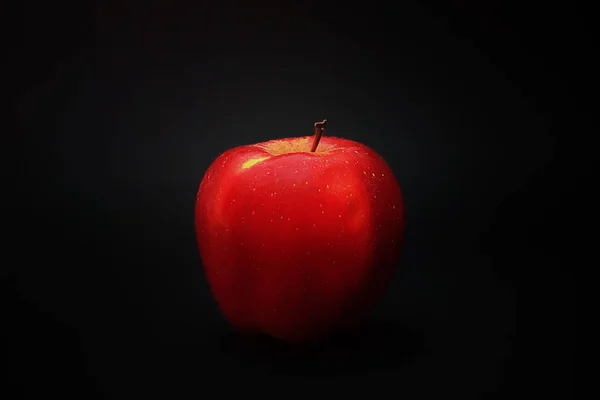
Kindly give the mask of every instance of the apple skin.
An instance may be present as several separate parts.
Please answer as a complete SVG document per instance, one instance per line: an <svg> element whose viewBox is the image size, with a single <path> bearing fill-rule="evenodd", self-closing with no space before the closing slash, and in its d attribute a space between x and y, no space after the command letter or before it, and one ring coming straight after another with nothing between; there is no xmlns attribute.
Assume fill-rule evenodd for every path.
<svg viewBox="0 0 600 400"><path fill-rule="evenodd" d="M340 138L323 136L315 153L309 151L311 137L283 139L233 148L220 155L207 170L198 190L195 209L196 234L203 267L214 297L226 319L239 331L265 333L283 341L298 342L319 340L335 332L352 328L363 322L385 292L399 258L405 230L404 205L400 187L390 168L380 156L363 144Z"/></svg>

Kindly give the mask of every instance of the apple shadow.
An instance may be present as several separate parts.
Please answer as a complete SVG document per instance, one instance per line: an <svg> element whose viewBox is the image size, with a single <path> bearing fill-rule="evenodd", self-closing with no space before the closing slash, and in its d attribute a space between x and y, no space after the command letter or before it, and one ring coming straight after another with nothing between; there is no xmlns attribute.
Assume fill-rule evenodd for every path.
<svg viewBox="0 0 600 400"><path fill-rule="evenodd" d="M414 331L404 326L384 321L372 321L354 332L336 335L322 342L307 345L283 343L267 335L234 333L226 334L221 341L221 352L241 365L264 369L273 374L304 376L323 376L363 374L369 372L409 367L416 358L427 353L425 333Z"/></svg>

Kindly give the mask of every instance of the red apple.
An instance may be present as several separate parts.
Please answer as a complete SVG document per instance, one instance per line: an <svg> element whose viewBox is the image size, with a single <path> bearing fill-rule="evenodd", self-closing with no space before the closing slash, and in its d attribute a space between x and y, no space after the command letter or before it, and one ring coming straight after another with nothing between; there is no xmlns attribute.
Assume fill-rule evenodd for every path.
<svg viewBox="0 0 600 400"><path fill-rule="evenodd" d="M211 165L202 180L197 195L195 214L197 240L202 261L211 290L223 314L232 325L241 331L265 333L285 341L303 341L320 339L335 331L350 328L363 321L385 291L399 257L405 226L404 205L400 187L390 168L381 157L365 145L341 138L322 136L325 121L315 124L315 137L288 138L233 148L220 155Z"/></svg>

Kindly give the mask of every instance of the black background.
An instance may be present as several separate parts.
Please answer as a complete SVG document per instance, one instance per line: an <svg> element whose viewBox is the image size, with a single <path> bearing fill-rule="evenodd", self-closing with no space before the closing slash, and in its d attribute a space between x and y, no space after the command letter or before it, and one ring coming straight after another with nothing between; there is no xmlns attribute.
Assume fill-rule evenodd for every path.
<svg viewBox="0 0 600 400"><path fill-rule="evenodd" d="M537 395L547 391L570 399L575 330L573 263L564 264L566 221L574 219L578 208L566 208L566 197L578 183L568 166L583 170L589 160L579 154L578 135L589 131L583 94L590 51L588 26L577 9L511 8L500 2L453 1L441 5L422 3L380 6L372 2L356 5L255 3L253 7L224 3L188 5L147 2L142 5L23 4L14 9L14 41L8 50L9 86L16 89L17 134L3 137L7 178L3 200L9 240L2 272L10 381L21 394L60 393L85 398L135 398L152 395L169 398L247 394L287 396L304 392L308 395L385 394L419 398ZM197 186L214 157L231 147L276 138L311 134L313 122L327 117L329 134L363 142L381 154L392 167L404 191L407 214L406 247L390 290L366 330L352 338L339 338L316 348L292 349L265 340L242 338L232 333L218 312L203 275L194 235L193 209ZM519 343L517 347L517 286L519 290Z"/></svg>

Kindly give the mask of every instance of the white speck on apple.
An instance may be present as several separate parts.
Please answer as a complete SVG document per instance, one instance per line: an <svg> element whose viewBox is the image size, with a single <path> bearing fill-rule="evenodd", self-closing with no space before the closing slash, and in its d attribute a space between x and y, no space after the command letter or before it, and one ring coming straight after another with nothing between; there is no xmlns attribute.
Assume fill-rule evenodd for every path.
<svg viewBox="0 0 600 400"><path fill-rule="evenodd" d="M397 207L394 205L393 204L392 209L395 209Z"/></svg>
<svg viewBox="0 0 600 400"><path fill-rule="evenodd" d="M250 213L253 215L255 215L255 210L254 210Z"/></svg>
<svg viewBox="0 0 600 400"><path fill-rule="evenodd" d="M376 177L375 173L372 173L372 176L375 177Z"/></svg>
<svg viewBox="0 0 600 400"><path fill-rule="evenodd" d="M294 187L297 185L294 183L291 185Z"/></svg>
<svg viewBox="0 0 600 400"><path fill-rule="evenodd" d="M329 189L329 185L326 185L326 188Z"/></svg>
<svg viewBox="0 0 600 400"><path fill-rule="evenodd" d="M339 214L339 218L343 217L341 216L343 215Z"/></svg>
<svg viewBox="0 0 600 400"><path fill-rule="evenodd" d="M310 182L306 181L305 184L308 184Z"/></svg>

